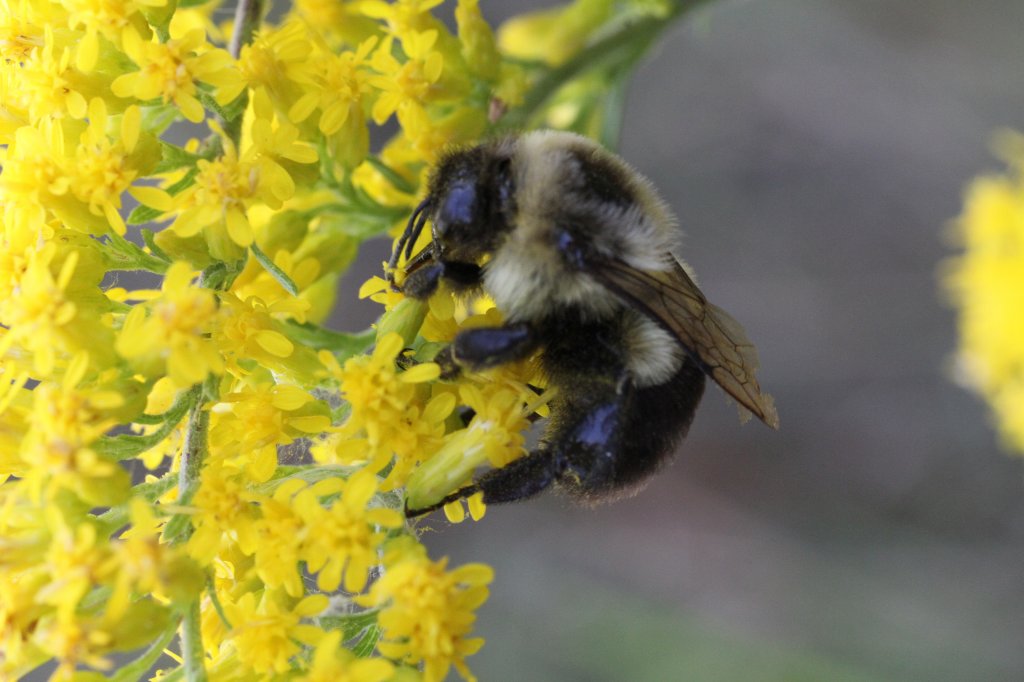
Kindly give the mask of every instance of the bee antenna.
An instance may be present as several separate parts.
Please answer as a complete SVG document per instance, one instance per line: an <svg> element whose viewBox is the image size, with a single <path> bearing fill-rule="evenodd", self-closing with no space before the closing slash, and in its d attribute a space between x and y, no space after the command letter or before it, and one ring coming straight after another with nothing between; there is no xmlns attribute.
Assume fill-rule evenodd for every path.
<svg viewBox="0 0 1024 682"><path fill-rule="evenodd" d="M429 197L421 202L413 212L403 233L397 243L388 264L389 270L393 270L397 267L398 261L404 248L406 251L406 259L409 259L409 253L423 228L422 221L418 219L429 205Z"/></svg>
<svg viewBox="0 0 1024 682"><path fill-rule="evenodd" d="M412 230L409 238L405 246L405 256L407 260L411 257L414 246L420 235L427 221L430 204L430 198L428 197L418 206L410 220L410 225L412 225Z"/></svg>

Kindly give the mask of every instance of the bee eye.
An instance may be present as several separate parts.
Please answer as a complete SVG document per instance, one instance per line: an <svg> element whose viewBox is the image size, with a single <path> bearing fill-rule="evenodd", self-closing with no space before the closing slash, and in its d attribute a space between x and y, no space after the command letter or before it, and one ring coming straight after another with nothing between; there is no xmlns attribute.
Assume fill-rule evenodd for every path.
<svg viewBox="0 0 1024 682"><path fill-rule="evenodd" d="M476 186L471 183L460 183L452 186L445 197L441 207L439 216L442 230L449 225L467 225L473 222L476 206Z"/></svg>

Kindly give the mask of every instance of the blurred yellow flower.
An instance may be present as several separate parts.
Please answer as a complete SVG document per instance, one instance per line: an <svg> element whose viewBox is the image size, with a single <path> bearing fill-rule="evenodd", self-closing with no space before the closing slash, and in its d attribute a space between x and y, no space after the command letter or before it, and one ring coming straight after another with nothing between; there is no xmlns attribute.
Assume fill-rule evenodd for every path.
<svg viewBox="0 0 1024 682"><path fill-rule="evenodd" d="M1024 301L1024 135L1006 134L1000 140L1000 150L1010 163L1008 174L979 177L969 186L963 213L957 223L957 236L964 244L964 254L949 264L947 283L959 309L960 348L958 360L963 379L985 396L995 413L1000 430L1008 446L1024 454Z"/></svg>
<svg viewBox="0 0 1024 682"><path fill-rule="evenodd" d="M296 678L302 682L384 682L392 677L395 668L390 662L380 659L360 659L342 646L342 631L336 630L326 635L316 647L309 668Z"/></svg>
<svg viewBox="0 0 1024 682"><path fill-rule="evenodd" d="M226 617L233 627L229 635L237 649L239 661L258 674L284 673L290 670L289 658L300 652L303 644L314 645L322 638L324 632L314 625L302 623L302 620L317 615L328 606L328 598L323 595L315 595L306 597L293 606L288 605L289 600L268 589L259 597L253 592L246 593L235 604L225 604Z"/></svg>

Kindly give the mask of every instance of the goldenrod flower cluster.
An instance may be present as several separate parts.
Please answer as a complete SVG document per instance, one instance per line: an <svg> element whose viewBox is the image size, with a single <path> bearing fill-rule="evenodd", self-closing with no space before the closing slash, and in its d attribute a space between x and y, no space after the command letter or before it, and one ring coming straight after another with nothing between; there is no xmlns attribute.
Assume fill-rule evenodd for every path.
<svg viewBox="0 0 1024 682"><path fill-rule="evenodd" d="M947 283L959 310L960 346L957 367L960 377L985 397L992 409L1004 441L1011 449L1024 454L1024 136L1008 132L998 139L997 146L1009 165L1007 173L978 177L968 187L963 214L956 223L956 234L965 252L949 265Z"/></svg>
<svg viewBox="0 0 1024 682"><path fill-rule="evenodd" d="M50 661L55 680L147 679L165 651L181 664L157 673L158 679L441 681L452 666L472 680L466 661L483 643L471 635L476 609L486 600L493 571L480 563L449 568L445 559L430 559L403 513L407 486L436 501L469 482L480 465L501 466L524 453L523 433L533 412L543 411L542 382L528 363L442 383L432 356L462 328L501 320L487 301L458 302L442 291L429 305L406 299L375 277L362 290L388 310L374 328L359 334L340 334L320 326L335 305L335 286L366 238L399 232L422 196L430 167L449 145L469 144L508 125L550 124L556 108L576 101L581 131L601 122L600 88L572 101L573 82L589 73L586 59L570 70L553 70L582 49L615 49L594 62L599 73L621 75L642 49L621 52L621 17L668 18L672 3L636 0L615 16L610 3L581 0L554 14L522 16L497 38L474 0L454 0L454 29L433 14L443 0L301 0L272 23L258 0L230 3L172 0L0 0L0 679L14 679ZM376 149L370 131L396 131ZM460 521L467 508L455 501L446 511ZM485 509L473 498L467 509L478 520Z"/></svg>

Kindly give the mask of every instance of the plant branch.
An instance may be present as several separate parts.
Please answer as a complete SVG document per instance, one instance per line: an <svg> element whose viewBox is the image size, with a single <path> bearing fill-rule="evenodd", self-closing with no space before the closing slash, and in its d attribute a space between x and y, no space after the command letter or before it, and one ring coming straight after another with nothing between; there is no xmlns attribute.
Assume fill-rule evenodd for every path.
<svg viewBox="0 0 1024 682"><path fill-rule="evenodd" d="M238 0L234 20L234 28L229 44L229 52L236 61L240 56L242 47L250 43L262 19L265 0ZM221 118L221 124L226 136L237 145L240 137L242 121L244 117L245 103L243 99L240 109L240 113L232 119ZM239 98L246 98L248 94L244 93Z"/></svg>
<svg viewBox="0 0 1024 682"><path fill-rule="evenodd" d="M665 16L648 16L626 24L602 37L578 53L567 62L545 73L529 90L522 105L507 113L496 126L499 131L513 130L525 128L533 116L566 84L592 69L612 66L616 64L634 62L652 46L664 31L680 16L704 4L707 0L679 0Z"/></svg>
<svg viewBox="0 0 1024 682"><path fill-rule="evenodd" d="M229 45L229 52L233 58L238 59L243 46L251 42L253 36L262 19L264 0L239 0L236 9L234 20L234 30Z"/></svg>

